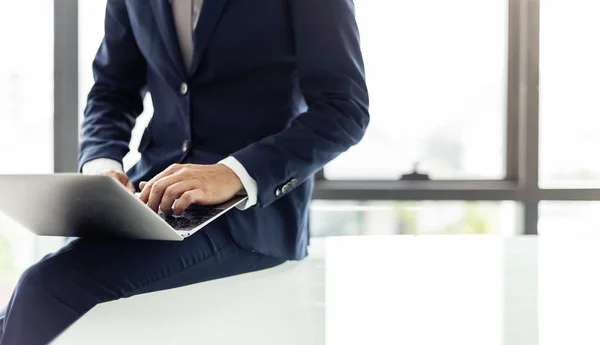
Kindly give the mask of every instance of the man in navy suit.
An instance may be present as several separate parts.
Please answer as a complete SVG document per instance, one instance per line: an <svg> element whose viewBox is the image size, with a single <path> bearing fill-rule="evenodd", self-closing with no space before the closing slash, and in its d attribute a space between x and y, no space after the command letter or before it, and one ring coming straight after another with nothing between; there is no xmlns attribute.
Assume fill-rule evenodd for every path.
<svg viewBox="0 0 600 345"><path fill-rule="evenodd" d="M0 344L43 344L49 341L98 303L272 267L288 260L298 260L307 255L309 206L313 185L313 174L361 139L369 121L367 91L352 0L108 0L105 23L105 35L93 64L95 83L89 95L83 125L79 162L83 174L109 174L134 191L141 190L140 198L153 210L180 213L192 203L213 204L224 202L240 192L248 193L247 203L183 242L76 239L55 253L49 255L24 273L0 322ZM121 161L126 153L135 119L143 110L142 101L146 92L151 92L155 113L144 133L140 145L141 159L127 174L122 171Z"/></svg>

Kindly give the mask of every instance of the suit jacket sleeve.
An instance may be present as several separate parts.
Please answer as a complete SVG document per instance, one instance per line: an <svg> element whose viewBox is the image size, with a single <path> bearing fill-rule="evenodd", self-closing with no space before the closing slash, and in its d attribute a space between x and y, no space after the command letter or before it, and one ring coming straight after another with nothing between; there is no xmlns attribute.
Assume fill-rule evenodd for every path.
<svg viewBox="0 0 600 345"><path fill-rule="evenodd" d="M274 192L289 181L295 179L301 183L333 159L361 140L369 122L368 103L368 94L365 81L363 60L360 49L359 36L352 0L290 0L296 48L297 65L301 90L309 110L301 114L284 130L246 147L233 155L257 182L259 206L266 207L284 194Z"/></svg>
<svg viewBox="0 0 600 345"><path fill-rule="evenodd" d="M129 143L136 118L143 110L143 92L146 82L146 62L139 50L131 29L125 2L121 0L108 0L105 21L105 35L93 63L93 70L95 82L89 94L83 120L79 156L79 171L86 162L99 158L109 158L120 162L129 150Z"/></svg>

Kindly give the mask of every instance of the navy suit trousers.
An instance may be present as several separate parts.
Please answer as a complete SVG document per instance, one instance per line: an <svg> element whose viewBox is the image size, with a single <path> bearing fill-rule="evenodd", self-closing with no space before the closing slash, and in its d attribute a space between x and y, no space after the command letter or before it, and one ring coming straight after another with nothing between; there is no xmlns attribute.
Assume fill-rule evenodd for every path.
<svg viewBox="0 0 600 345"><path fill-rule="evenodd" d="M45 345L97 304L135 295L173 288L272 267L281 264L284 260L263 255L243 248L235 243L224 220L220 218L183 242L151 241L140 241L113 239L76 239L55 253L49 255L28 269L22 276L6 309L0 313L0 345Z"/></svg>

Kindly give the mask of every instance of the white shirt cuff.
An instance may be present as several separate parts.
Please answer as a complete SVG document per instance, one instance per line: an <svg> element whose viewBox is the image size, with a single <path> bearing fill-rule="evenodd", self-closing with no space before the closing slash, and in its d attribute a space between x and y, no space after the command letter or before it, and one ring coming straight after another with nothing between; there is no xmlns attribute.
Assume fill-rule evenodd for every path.
<svg viewBox="0 0 600 345"><path fill-rule="evenodd" d="M230 156L220 161L219 163L231 168L241 181L246 193L248 197L246 201L238 205L237 208L241 210L245 210L257 204L258 191L257 182L249 175L247 171L241 163L234 157Z"/></svg>
<svg viewBox="0 0 600 345"><path fill-rule="evenodd" d="M86 162L82 167L82 174L97 174L104 171L108 170L123 171L123 168L121 163L115 160L106 158L99 158Z"/></svg>

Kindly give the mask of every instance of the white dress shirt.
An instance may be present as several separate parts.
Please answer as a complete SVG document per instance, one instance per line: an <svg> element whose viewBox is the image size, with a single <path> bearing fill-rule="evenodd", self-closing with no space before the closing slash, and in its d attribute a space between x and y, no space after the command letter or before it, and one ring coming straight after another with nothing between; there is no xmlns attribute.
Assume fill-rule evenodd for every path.
<svg viewBox="0 0 600 345"><path fill-rule="evenodd" d="M189 72L193 56L193 34L202 8L203 0L171 0L172 10L179 43L185 67ZM239 209L244 210L256 205L258 192L257 182L250 176L242 164L235 158L231 156L219 162L233 170L241 181L248 198L245 203L238 205ZM123 171L122 163L111 159L103 158L99 158L85 163L82 167L83 174L92 174L107 170Z"/></svg>

